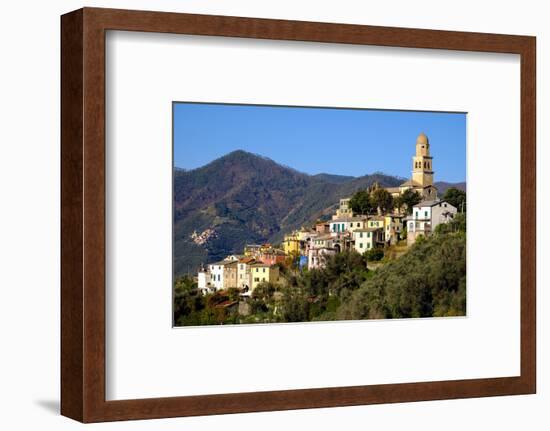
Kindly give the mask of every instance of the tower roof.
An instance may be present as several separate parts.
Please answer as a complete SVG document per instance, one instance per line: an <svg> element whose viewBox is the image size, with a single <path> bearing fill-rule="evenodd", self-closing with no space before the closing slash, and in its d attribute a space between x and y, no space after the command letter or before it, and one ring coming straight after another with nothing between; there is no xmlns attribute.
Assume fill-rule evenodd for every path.
<svg viewBox="0 0 550 431"><path fill-rule="evenodd" d="M422 132L418 135L416 143L418 145L429 145L429 140L426 134Z"/></svg>

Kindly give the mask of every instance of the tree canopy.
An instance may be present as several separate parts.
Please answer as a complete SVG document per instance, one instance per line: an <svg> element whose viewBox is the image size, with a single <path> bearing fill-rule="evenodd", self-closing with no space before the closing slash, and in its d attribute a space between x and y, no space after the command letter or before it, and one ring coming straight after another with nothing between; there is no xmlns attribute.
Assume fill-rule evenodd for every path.
<svg viewBox="0 0 550 431"><path fill-rule="evenodd" d="M447 189L442 199L445 200L455 207L456 207L459 212L466 212L466 192L458 189L454 187L449 187L451 188Z"/></svg>
<svg viewBox="0 0 550 431"><path fill-rule="evenodd" d="M350 200L349 205L354 213L362 215L367 215L373 212L374 208L373 202L372 202L370 194L368 190L360 190L354 194Z"/></svg>
<svg viewBox="0 0 550 431"><path fill-rule="evenodd" d="M412 189L406 189L397 199L397 206L400 208L406 208L407 214L412 214L412 210L414 205L418 204L422 199L421 195L416 191Z"/></svg>
<svg viewBox="0 0 550 431"><path fill-rule="evenodd" d="M364 319L403 318L465 315L466 309L466 236L464 232L457 232L452 234L436 235L417 242L408 253L376 270L350 297L337 311L336 319Z"/></svg>
<svg viewBox="0 0 550 431"><path fill-rule="evenodd" d="M371 197L374 208L379 208L384 213L393 210L393 198L391 194L387 190L383 188L377 188L371 192Z"/></svg>

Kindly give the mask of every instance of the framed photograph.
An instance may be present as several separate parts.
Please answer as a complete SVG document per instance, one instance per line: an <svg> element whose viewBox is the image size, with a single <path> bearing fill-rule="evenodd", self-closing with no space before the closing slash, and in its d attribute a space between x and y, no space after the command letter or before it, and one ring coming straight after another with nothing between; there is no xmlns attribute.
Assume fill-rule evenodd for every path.
<svg viewBox="0 0 550 431"><path fill-rule="evenodd" d="M536 266L535 37L124 10L84 8L61 16L62 127L61 412L81 422L92 422L536 393Z"/></svg>

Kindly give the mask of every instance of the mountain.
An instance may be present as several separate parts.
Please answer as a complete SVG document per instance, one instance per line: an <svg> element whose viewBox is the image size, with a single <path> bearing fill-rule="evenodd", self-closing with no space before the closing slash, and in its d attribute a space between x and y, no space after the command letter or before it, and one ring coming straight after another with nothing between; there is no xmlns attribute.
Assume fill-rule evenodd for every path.
<svg viewBox="0 0 550 431"><path fill-rule="evenodd" d="M222 259L229 254L241 252L246 243L280 242L284 234L322 217L328 218L337 206L339 199L350 195L377 182L386 187L400 185L402 179L383 174L376 174L359 177L349 177L325 174L311 176L281 165L267 158L239 150L228 154L200 168L189 170L174 170L174 270L176 275L195 271L200 264Z"/></svg>
<svg viewBox="0 0 550 431"><path fill-rule="evenodd" d="M202 167L192 170L174 169L174 274L194 273L200 265L223 259L227 255L242 252L244 245L251 243L279 243L286 233L319 219L329 219L337 207L340 199L348 196L377 182L384 187L396 187L405 179L380 173L358 177L327 174L308 175L277 163L268 158L239 150L228 154ZM440 197L451 186L465 189L465 183L453 183L439 182L438 186Z"/></svg>
<svg viewBox="0 0 550 431"><path fill-rule="evenodd" d="M438 190L438 196L442 198L446 191L446 190L452 187L456 188L463 191L466 191L466 182L452 183L441 181L433 183Z"/></svg>
<svg viewBox="0 0 550 431"><path fill-rule="evenodd" d="M339 184L353 180L356 178L352 176L348 176L338 175L325 173L321 173L319 174L313 175L313 178L330 183L337 184Z"/></svg>

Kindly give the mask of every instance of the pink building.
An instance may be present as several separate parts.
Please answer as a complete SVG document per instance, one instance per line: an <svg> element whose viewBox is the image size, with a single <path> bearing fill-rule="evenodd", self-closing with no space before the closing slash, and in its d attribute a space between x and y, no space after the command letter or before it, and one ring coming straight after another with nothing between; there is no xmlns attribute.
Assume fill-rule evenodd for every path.
<svg viewBox="0 0 550 431"><path fill-rule="evenodd" d="M265 264L269 265L273 265L277 263L283 263L286 257L284 253L280 250L273 249L268 251L263 251L258 255L257 259Z"/></svg>

